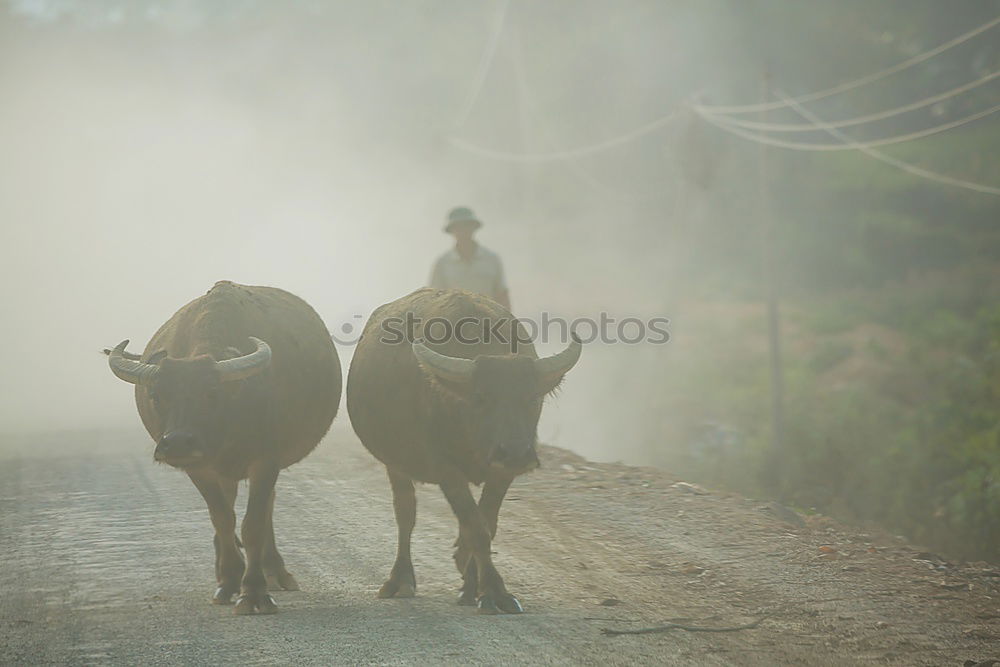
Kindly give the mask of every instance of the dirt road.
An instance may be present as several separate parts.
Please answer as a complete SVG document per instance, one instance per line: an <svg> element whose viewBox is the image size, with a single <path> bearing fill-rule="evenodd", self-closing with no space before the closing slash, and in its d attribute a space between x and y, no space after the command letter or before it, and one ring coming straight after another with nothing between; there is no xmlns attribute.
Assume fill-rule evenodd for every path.
<svg viewBox="0 0 1000 667"><path fill-rule="evenodd" d="M459 579L449 555L457 527L437 488L421 487L413 548L419 590L414 600L376 600L374 595L392 565L395 535L388 485L382 470L340 422L312 456L280 477L275 524L280 548L303 591L274 593L281 610L277 616L239 617L207 602L213 590L211 526L203 502L184 475L152 463L152 444L142 431L9 436L0 441L0 663L139 664L548 664L821 665L863 664L946 665L1000 657L1000 567L949 564L898 541L856 534L821 518L809 518L804 526L785 522L760 502L678 486L666 473L617 465L588 463L563 450L544 449L542 469L515 482L501 515L495 562L528 613L520 616L485 616L455 604ZM601 628L640 628L674 620L705 626L741 625L767 615L758 628L720 634L673 632L636 636L604 636Z"/></svg>

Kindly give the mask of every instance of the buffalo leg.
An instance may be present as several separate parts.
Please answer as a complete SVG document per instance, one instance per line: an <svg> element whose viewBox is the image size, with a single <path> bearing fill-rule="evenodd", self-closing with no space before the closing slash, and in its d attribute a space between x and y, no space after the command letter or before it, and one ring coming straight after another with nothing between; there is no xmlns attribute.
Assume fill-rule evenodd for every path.
<svg viewBox="0 0 1000 667"><path fill-rule="evenodd" d="M486 522L492 540L496 538L499 511L506 493L514 478L507 477L489 478L484 484L478 505L481 514ZM461 589L459 600L459 605L477 605L478 589L478 572L475 559L470 557L468 550L462 548L460 540L455 543L457 548L454 556L457 566L463 577L463 585Z"/></svg>
<svg viewBox="0 0 1000 667"><path fill-rule="evenodd" d="M266 540L262 561L262 566L269 589L281 588L285 590L298 591L299 587L293 575L285 569L283 558L277 550L273 526L273 512L276 492L272 492L268 507L266 522Z"/></svg>
<svg viewBox="0 0 1000 667"><path fill-rule="evenodd" d="M414 485L410 478L389 470L388 475L392 489L394 510L398 531L397 555L388 580L384 583L377 594L378 598L403 597L414 597L416 589L415 575L411 558L411 537L416 518L416 499Z"/></svg>
<svg viewBox="0 0 1000 667"><path fill-rule="evenodd" d="M235 612L242 615L255 613L270 614L277 612L277 605L268 593L266 580L263 570L263 556L268 540L267 515L278 474L278 466L266 465L254 467L250 474L247 508L241 527L242 540L246 554L246 568L242 579L240 595L236 602Z"/></svg>
<svg viewBox="0 0 1000 667"><path fill-rule="evenodd" d="M237 482L195 473L188 474L206 502L215 531L214 542L216 559L215 568L217 587L212 600L213 604L230 604L232 596L240 591L240 581L244 572L244 564L235 533L236 518L234 510Z"/></svg>
<svg viewBox="0 0 1000 667"><path fill-rule="evenodd" d="M459 551L466 550L470 555L469 560L475 560L478 578L477 594L480 611L487 613L521 613L523 610L518 600L507 591L503 581L492 562L490 549L491 545L490 527L473 497L466 482L462 481L450 481L441 483L441 488L459 522ZM467 564L457 563L463 573L467 568Z"/></svg>

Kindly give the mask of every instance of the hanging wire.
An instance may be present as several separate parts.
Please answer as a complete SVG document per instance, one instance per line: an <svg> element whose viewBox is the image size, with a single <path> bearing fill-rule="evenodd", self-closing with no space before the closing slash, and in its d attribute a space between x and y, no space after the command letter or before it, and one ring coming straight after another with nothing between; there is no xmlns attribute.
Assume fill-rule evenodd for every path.
<svg viewBox="0 0 1000 667"><path fill-rule="evenodd" d="M567 160L583 157L597 153L626 144L640 137L648 134L668 124L679 116L682 109L679 107L671 112L635 129L615 137L575 148L557 151L537 153L517 153L495 150L482 147L457 137L449 137L449 142L462 149L486 158L514 162L536 163Z"/></svg>
<svg viewBox="0 0 1000 667"><path fill-rule="evenodd" d="M463 106L457 115L454 124L456 130L462 127L468 119L483 89L485 81L494 61L502 32L503 32L510 3L510 0L503 0L498 10L490 40L484 50L469 94Z"/></svg>
<svg viewBox="0 0 1000 667"><path fill-rule="evenodd" d="M731 125L726 121L713 114L702 113L695 109L703 119L720 129L745 139L758 143L792 150L807 151L835 151L854 150L860 147L869 148L906 142L926 137L964 125L1000 111L1000 103L990 108L950 122L902 135L863 142L851 141L851 145L792 142L750 132ZM831 128L836 129L835 124L826 124ZM812 131L817 129L814 125Z"/></svg>
<svg viewBox="0 0 1000 667"><path fill-rule="evenodd" d="M995 71L971 82L942 93L905 105L879 112L844 120L829 123L830 127L840 128L858 125L888 118L932 105L951 98L985 84L1000 76L1000 71ZM706 107L702 105L692 105L696 111L717 116L728 125L749 129L773 132L806 132L815 131L815 127L811 124L787 124L762 122L729 117L715 112L712 107Z"/></svg>
<svg viewBox="0 0 1000 667"><path fill-rule="evenodd" d="M484 158L509 162L526 163L563 162L575 177L589 187L598 189L615 198L625 201L644 201L664 198L668 193L662 192L636 194L624 192L599 180L574 160L628 143L665 125L681 115L686 107L680 106L673 111L631 131L603 141L573 149L540 153L514 153L484 148L454 136L446 138L451 144L470 153ZM474 106L487 72L491 69L501 41L508 2L504 5L490 44L485 52L473 92L460 117L463 123ZM514 57L515 74L520 93L525 102L525 109L537 123L537 111L529 96L521 62L521 46L516 30L508 29L511 34L510 40L515 50ZM550 135L543 131L547 140Z"/></svg>
<svg viewBox="0 0 1000 667"><path fill-rule="evenodd" d="M587 170L573 156L559 158L577 180L589 187L603 191L606 195L619 200L629 202L638 202L658 200L666 198L670 194L661 190L638 194L623 191L614 186L606 184ZM510 40L513 50L512 57L515 75L519 93L523 102L523 110L529 118L540 130L546 142L550 142L551 136L545 128L544 123L539 122L538 109L527 83L523 65L523 54L519 34L516 29L510 29ZM521 162L526 160L515 160Z"/></svg>
<svg viewBox="0 0 1000 667"><path fill-rule="evenodd" d="M888 164L908 173L933 181L984 193L1000 196L1000 188L956 178L921 168L885 154L853 140L837 129L819 118L796 101L780 91L776 91L777 96L805 119L814 124L817 129L822 129L851 148L858 150L872 158Z"/></svg>
<svg viewBox="0 0 1000 667"><path fill-rule="evenodd" d="M447 137L450 144L484 158L510 162L539 163L585 157L623 145L657 130L679 117L682 109L678 108L639 127L618 136L570 149L532 153L518 153L487 148L456 136ZM779 132L796 132L815 131L814 127L798 124L772 124L725 117L723 114L757 112L791 106L779 101L730 107L693 104L689 106L711 124L749 140L794 150L838 151L851 149L844 145L789 142L738 131L738 127ZM875 81L924 61L973 38L1000 23L998 17L950 41L898 64L836 87L790 99L799 103L825 98ZM885 111L831 123L834 128L852 126L883 119L931 105L958 95L1000 77L1000 70L943 93L906 105ZM485 51L472 93L459 118L464 123L472 109L495 57L509 3L507 0L501 9L495 30L488 47ZM869 147L888 145L917 139L960 126L996 112L997 106L986 111L977 113L959 120L905 135L864 143Z"/></svg>
<svg viewBox="0 0 1000 667"><path fill-rule="evenodd" d="M895 65L828 89L792 98L787 102L782 101L732 106L704 106L701 111L724 114L752 113L791 107L791 102L802 103L814 101L852 90L914 66L959 45L1000 24L1000 16L986 23L947 42Z"/></svg>
<svg viewBox="0 0 1000 667"><path fill-rule="evenodd" d="M503 161L533 163L567 160L594 154L623 145L663 127L679 116L682 108L678 108L639 127L617 136L590 144L570 149L538 153L518 153L496 150L480 146L456 136L450 136L446 139L454 146L481 157ZM489 43L484 51L468 97L456 118L453 130L458 131L467 121L482 91L486 79L495 59L506 23L506 18L511 0L505 0L498 11L494 28Z"/></svg>
<svg viewBox="0 0 1000 667"><path fill-rule="evenodd" d="M993 80L1000 72L993 72L977 80L923 100L885 111L840 121L824 122L800 105L804 102L815 101L863 86L918 64L965 42L1000 24L1000 16L953 39L898 64L828 89L792 98L781 93L780 101L734 106L716 106L695 104L698 94L692 95L686 104L638 128L612 138L571 149L538 153L515 153L485 148L454 136L447 139L455 146L482 157L498 160L529 163L567 161L575 174L593 185L610 190L572 160L616 147L657 130L679 116L684 107L690 108L705 121L722 130L751 141L792 150L813 151L858 150L871 157L915 175L939 182L990 194L1000 194L1000 188L958 179L917 167L877 151L873 147L915 140L958 127L1000 111L1000 104L957 120L903 135L864 142L856 141L836 129L879 120L924 107L950 98ZM469 96L457 117L456 129L464 125L477 101L496 55L511 0L505 0L499 9L493 34L485 50ZM791 107L812 125L759 123L730 118L725 115L766 111ZM783 132L793 132L822 130L839 140L841 144L819 144L785 141L747 131L743 128Z"/></svg>

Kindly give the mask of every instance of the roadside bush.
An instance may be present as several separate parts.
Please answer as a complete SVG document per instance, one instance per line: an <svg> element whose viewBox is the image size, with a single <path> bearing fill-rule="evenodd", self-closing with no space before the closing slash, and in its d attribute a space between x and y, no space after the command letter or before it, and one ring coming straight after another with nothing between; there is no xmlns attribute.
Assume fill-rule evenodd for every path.
<svg viewBox="0 0 1000 667"><path fill-rule="evenodd" d="M996 288L991 285L975 284L985 274L974 270L950 279L934 274L925 283L915 279L867 295L856 319L860 322L879 319L897 333L888 346L873 340L849 346L850 332L835 331L820 337L807 327L788 337L814 337L807 355L789 355L786 368L785 443L782 455L776 458L770 447L766 358L745 356L717 368L740 368L738 373L703 375L699 383L686 385L688 405L707 406L712 419L738 434L739 447L716 448L711 460L679 459L666 462L699 482L728 487L751 495L770 497L800 508L811 508L854 523L874 522L930 548L962 558L1000 561L1000 300L990 302L982 295ZM728 348L729 356L747 355L758 346ZM803 323L834 321L821 316L800 318ZM838 299L833 309L842 314L843 302Z"/></svg>

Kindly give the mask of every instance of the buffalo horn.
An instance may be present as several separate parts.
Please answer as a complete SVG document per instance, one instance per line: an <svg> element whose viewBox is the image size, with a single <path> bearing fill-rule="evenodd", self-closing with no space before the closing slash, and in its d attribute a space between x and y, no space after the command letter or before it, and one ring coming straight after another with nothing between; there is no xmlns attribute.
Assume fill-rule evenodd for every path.
<svg viewBox="0 0 1000 667"><path fill-rule="evenodd" d="M446 356L429 349L421 340L413 341L412 349L415 356L421 365L433 372L436 376L447 381L457 382L461 383L470 381L476 365L473 360L457 357Z"/></svg>
<svg viewBox="0 0 1000 667"><path fill-rule="evenodd" d="M538 375L542 384L556 383L576 364L580 357L582 349L582 344L579 338L573 333L573 340L566 349L561 352L551 356L536 360L535 365Z"/></svg>
<svg viewBox="0 0 1000 667"><path fill-rule="evenodd" d="M113 373L119 378L132 384L139 385L149 384L160 370L156 364L149 364L134 360L124 351L130 340L124 340L109 353L109 366Z"/></svg>
<svg viewBox="0 0 1000 667"><path fill-rule="evenodd" d="M252 336L248 339L256 345L256 351L233 359L217 362L217 367L221 375L221 381L226 382L246 379L262 371L269 364L271 357L271 347L265 342Z"/></svg>

